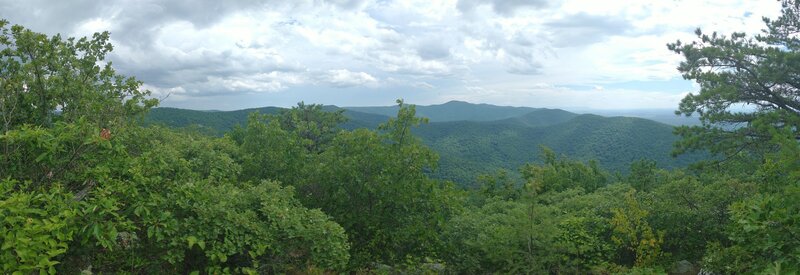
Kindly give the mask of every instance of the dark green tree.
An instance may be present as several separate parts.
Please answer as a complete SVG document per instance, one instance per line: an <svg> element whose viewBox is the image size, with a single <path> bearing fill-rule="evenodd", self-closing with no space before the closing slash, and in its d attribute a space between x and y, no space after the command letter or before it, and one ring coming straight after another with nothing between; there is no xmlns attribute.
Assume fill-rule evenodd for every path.
<svg viewBox="0 0 800 275"><path fill-rule="evenodd" d="M329 112L324 110L322 105L318 104L311 104L307 105L303 102L299 102L298 105L286 110L282 110L278 115L274 116L280 124L282 128L287 131L296 133L300 138L304 139L305 147L311 152L317 153L323 150L324 146L331 142L337 132L341 130L340 124L346 122L347 118L343 115L344 109Z"/></svg>
<svg viewBox="0 0 800 275"><path fill-rule="evenodd" d="M106 55L114 49L109 42L109 32L96 33L90 38L84 37L79 39L71 38L63 39L59 34L52 37L26 29L20 25L8 26L8 21L0 20L0 90L0 120L4 132L24 124L44 126L52 126L55 121L73 122L79 119L84 119L100 127L116 127L120 122L134 119L134 115L142 113L157 104L157 100L147 98L149 91L141 90L141 82L132 77L127 77L117 74L110 61L105 60Z"/></svg>
<svg viewBox="0 0 800 275"><path fill-rule="evenodd" d="M541 150L542 158L545 163L541 165L531 164L524 165L520 170L523 176L530 188L534 188L536 193L543 193L551 191L559 192L573 188L582 188L587 191L591 192L607 184L609 177L608 173L599 168L598 163L593 160L586 164L582 162L571 160L563 156L559 157L554 151L542 145Z"/></svg>
<svg viewBox="0 0 800 275"><path fill-rule="evenodd" d="M339 132L328 147L308 169L313 172L297 188L301 199L309 208L319 208L330 215L346 229L352 244L352 267L362 267L371 263L402 264L408 260L420 261L427 257L435 258L435 253L441 246L439 233L454 206L452 185L429 179L425 172L434 168L438 156L411 134L411 129L424 121L416 117L414 106L407 106L400 101L398 115L379 127L380 132L363 129Z"/></svg>
<svg viewBox="0 0 800 275"><path fill-rule="evenodd" d="M684 56L685 60L678 68L686 79L695 80L700 86L700 92L684 97L677 113L687 115L698 114L703 125L694 127L680 127L675 132L684 138L677 143L675 153L697 150L707 150L720 156L728 169L724 173L739 180L756 183L753 196L729 204L730 221L725 233L727 240L711 243L703 260L708 269L723 273L796 273L800 268L797 246L798 210L797 194L800 129L800 18L800 2L793 0L783 0L781 14L777 19L764 18L765 28L761 34L749 36L744 33L734 33L728 36L697 31L699 41L685 44L679 41L669 45L670 49ZM714 235L719 235L719 230L712 230Z"/></svg>
<svg viewBox="0 0 800 275"><path fill-rule="evenodd" d="M685 59L678 68L685 79L696 81L700 86L700 92L686 95L675 114L691 115L698 114L703 126L679 126L676 131L683 139L676 144L675 154L697 150L708 150L712 153L720 155L725 159L742 156L760 156L767 152L775 151L778 147L771 141L774 130L786 130L791 132L791 138L796 139L800 138L800 65L800 39L797 34L800 29L800 2L793 0L783 0L782 16L774 20L765 18L766 28L761 34L752 37L738 31L727 36L714 33L708 34L697 29L698 41L687 43L679 41L668 45L670 50L682 55Z"/></svg>
<svg viewBox="0 0 800 275"><path fill-rule="evenodd" d="M52 38L0 20L0 187L0 272L9 274L56 273L76 274L85 271L104 273L189 273L195 271L211 274L230 273L280 273L307 268L303 272L321 272L316 268L339 269L347 266L349 245L344 230L325 213L304 207L296 198L292 187L284 187L274 181L241 181L240 149L230 138L216 139L189 132L179 133L163 128L140 128L138 116L156 104L141 87L142 82L116 74L104 57L112 49L107 32L96 34L91 38L61 39L59 35ZM251 147L266 146L288 147L295 138L275 124L253 128L254 135L284 134L283 140L247 140Z"/></svg>

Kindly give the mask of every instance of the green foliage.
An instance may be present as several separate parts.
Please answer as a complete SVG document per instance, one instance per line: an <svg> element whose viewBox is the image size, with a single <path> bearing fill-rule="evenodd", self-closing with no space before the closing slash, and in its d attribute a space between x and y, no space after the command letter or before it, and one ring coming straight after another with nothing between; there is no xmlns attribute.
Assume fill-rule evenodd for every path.
<svg viewBox="0 0 800 275"><path fill-rule="evenodd" d="M698 177L679 173L672 173L665 178L665 183L658 186L649 194L639 193L643 200L647 202L644 206L650 212L649 223L654 229L664 232L664 242L662 248L666 257L675 261L684 260L699 261L703 256L708 245L713 242L723 242L727 240L724 225L730 222L730 215L728 208L731 204L746 198L756 192L755 185L738 179L716 173Z"/></svg>
<svg viewBox="0 0 800 275"><path fill-rule="evenodd" d="M296 106L289 110L283 110L275 118L280 124L282 129L295 133L304 141L306 149L312 152L319 152L323 150L322 146L326 144L330 143L340 129L339 124L346 122L347 118L343 114L345 110L338 110L331 112L325 112L322 105L315 104L307 105L301 102Z"/></svg>
<svg viewBox="0 0 800 275"><path fill-rule="evenodd" d="M3 273L22 272L30 273L36 271L43 273L55 274L55 266L60 262L55 259L67 251L68 245L77 229L76 217L79 213L70 207L75 204L70 195L59 188L51 188L47 193L37 192L18 192L14 190L20 186L16 181L5 179L0 181L0 233L0 269Z"/></svg>
<svg viewBox="0 0 800 275"><path fill-rule="evenodd" d="M694 150L707 149L726 158L741 157L757 157L776 148L769 141L771 137L770 129L786 129L792 131L794 136L798 135L800 104L797 99L798 89L793 76L798 70L797 62L800 58L797 38L792 34L798 23L798 1L788 0L783 2L783 14L776 20L765 19L766 28L762 34L754 37L738 32L730 35L706 34L698 29L696 33L699 40L686 44L679 41L669 45L670 50L683 55L685 59L678 68L686 79L696 80L700 87L699 93L687 95L682 101L677 112L688 116L697 113L703 126L679 127L675 132L684 138L677 144L676 153Z"/></svg>
<svg viewBox="0 0 800 275"><path fill-rule="evenodd" d="M243 176L247 179L255 180L262 179L275 179L287 183L293 183L303 176L300 171L310 153L304 145L309 144L309 140L300 139L295 133L282 129L278 121L257 113L252 113L248 122L247 127L238 129L232 133L231 137L239 143L242 152Z"/></svg>
<svg viewBox="0 0 800 275"><path fill-rule="evenodd" d="M293 189L281 187L275 182L242 183L237 180L243 168L237 163L239 149L230 139L217 139L183 133L172 133L156 127L132 137L145 143L141 147L153 146L136 158L132 170L141 172L141 189L137 191L139 200L132 206L134 220L139 226L139 230L133 233L139 240L139 245L132 248L132 255L156 255L159 259L149 264L146 259L135 260L132 269L151 270L167 263L176 271L186 271L183 266L189 266L210 272L227 269L244 272L248 270L282 272L311 265L328 269L343 268L349 256L346 236L341 228L322 212L305 208L295 199Z"/></svg>
<svg viewBox="0 0 800 275"><path fill-rule="evenodd" d="M151 109L143 120L146 125L159 125L177 128L182 128L194 125L207 130L206 133L215 136L222 136L238 126L241 127L245 125L248 119L250 113L256 112L269 115L279 115L288 111L287 109L276 107L268 107L247 109L231 111L200 111L165 107ZM359 112L343 109L333 106L323 106L314 104L308 105L303 106L308 110L316 109L326 112L340 112L347 120L338 125L342 128L350 130L360 128L368 128L372 129L381 123L385 122L393 114L385 116ZM295 105L294 109L299 108ZM328 116L323 113L322 116Z"/></svg>
<svg viewBox="0 0 800 275"><path fill-rule="evenodd" d="M699 93L687 95L682 101L678 112L687 115L698 114L703 125L694 127L680 127L675 132L684 138L676 145L676 153L706 149L722 157L706 168L723 168L726 175L720 178L730 183L716 183L717 186L749 186L747 196L737 195L726 188L721 190L728 198L705 193L701 199L712 201L716 208L727 204L729 212L717 210L718 222L726 221L727 228L704 233L714 236L709 244L702 263L711 270L724 273L795 273L799 266L797 246L798 213L797 190L800 147L797 142L800 123L800 102L798 98L798 86L793 76L798 72L799 44L795 34L800 20L800 3L793 0L782 1L782 14L776 19L764 19L766 26L762 34L750 38L745 33L734 33L729 36L697 32L699 40L685 45L679 41L669 45L670 49L685 57L679 68L686 79L696 80L701 88ZM701 202L699 209L700 215L708 217L707 208Z"/></svg>
<svg viewBox="0 0 800 275"><path fill-rule="evenodd" d="M353 265L358 266L371 262L394 264L402 261L409 255L435 257L435 252L441 244L438 235L453 207L451 185L428 179L425 173L436 164L436 154L421 145L417 139L410 134L410 128L422 122L414 116L414 106L405 106L400 103L401 108L396 119L391 119L381 127L382 133L361 129L350 132L340 132L310 169L313 173L297 187L306 206L320 208L329 214L349 232L352 245Z"/></svg>
<svg viewBox="0 0 800 275"><path fill-rule="evenodd" d="M632 191L625 194L625 208L616 208L612 210L614 215L611 221L613 229L612 241L619 247L624 248L623 257L623 261L629 261L628 258L633 258L633 264L637 267L646 267L653 266L661 256L661 245L663 242L663 232L655 233L646 220L649 213L641 207L634 196Z"/></svg>
<svg viewBox="0 0 800 275"><path fill-rule="evenodd" d="M298 107L283 111L278 116L252 114L245 127L235 129L226 136L239 146L244 180L275 179L298 190L299 198L305 206L322 210L345 228L352 244L350 268L364 267L372 263L395 264L420 261L427 257L435 260L437 249L442 245L437 235L453 208L454 193L450 185L429 179L426 175L436 164L436 154L421 145L410 129L423 121L415 116L414 107L401 105L397 119L391 119L376 131L362 129L343 131L335 126L345 120L341 112L327 113L318 105L307 105L300 103Z"/></svg>
<svg viewBox="0 0 800 275"><path fill-rule="evenodd" d="M702 127L680 127L676 153L706 149L723 157L687 170L662 170L660 153L674 139L664 137L669 127L639 119L578 115L562 111L447 103L434 120L474 119L429 124L417 115L417 108L397 101L396 117L389 118L302 102L292 109L264 109L265 116L244 111L182 113L173 109L160 109L155 121L176 114L167 126L208 121L179 131L158 127L140 128L137 116L155 104L136 80L117 75L109 64L98 65L111 49L107 32L79 40L49 37L0 21L0 93L0 241L0 270L4 273L244 273L249 274L355 272L392 273L663 274L675 262L720 273L796 273L800 268L800 223L800 152L796 90L791 78L800 41L787 33L797 29L800 5L785 0L782 18L767 21L767 33L754 38L699 35L701 42L669 46L687 58L679 70L702 85L700 93L686 96L678 112L701 115ZM456 190L452 182L430 179L431 175L455 178L477 179L479 189ZM630 166L630 174L613 176L601 167ZM526 152L542 144L542 155L538 158ZM479 112L463 111L475 107L491 114L478 120ZM740 110L730 107L740 103L751 104ZM442 159L425 142L443 153ZM519 169L519 174L497 168Z"/></svg>
<svg viewBox="0 0 800 275"><path fill-rule="evenodd" d="M550 192L560 192L568 189L577 188L581 188L590 192L604 186L608 183L608 174L599 168L597 162L591 160L587 165L578 161L571 161L563 157L557 157L555 152L548 148L542 146L542 157L544 160L544 165L539 165L529 164L521 168L521 172L529 185L537 191L541 193Z"/></svg>
<svg viewBox="0 0 800 275"><path fill-rule="evenodd" d="M283 188L272 182L265 182L251 186L241 186L199 182L182 186L166 195L159 209L173 209L169 212L142 214L142 221L148 232L143 239L157 251L170 263L186 263L195 268L208 271L219 269L244 270L250 268L263 271L280 272L308 264L329 269L341 269L346 264L349 257L345 231L321 211L305 209L295 198L292 188ZM162 227L164 223L173 228Z"/></svg>
<svg viewBox="0 0 800 275"><path fill-rule="evenodd" d="M521 190L519 185L508 170L501 169L493 174L486 174L478 176L477 180L480 186L479 191L480 196L484 199L495 197L507 200L513 200L518 199L521 195Z"/></svg>
<svg viewBox="0 0 800 275"><path fill-rule="evenodd" d="M800 269L800 263L797 232L798 225L798 205L796 200L800 192L797 187L790 187L780 195L760 195L734 204L731 209L733 221L728 235L731 245L726 246L719 242L710 245L709 252L704 258L704 264L714 271L729 273L752 273L770 270L776 267L781 268L787 272Z"/></svg>
<svg viewBox="0 0 800 275"><path fill-rule="evenodd" d="M100 248L89 243L75 242L64 258L64 273L78 272L73 269L94 266L98 272L169 272L187 273L193 270L209 272L281 272L313 266L329 269L342 269L349 258L347 240L343 229L322 212L305 208L295 199L292 188L284 188L273 182L245 183L237 181L241 169L235 160L238 149L232 141L169 131L163 128L143 129L118 138L128 144L130 153L125 170L115 172L125 184L111 186L113 193L101 193L103 198L112 197L125 204L115 204L123 226L119 229L88 226L90 232L114 232L114 237L107 243L100 242L108 251L98 254ZM91 196L87 201L94 204L101 203L93 201Z"/></svg>
<svg viewBox="0 0 800 275"><path fill-rule="evenodd" d="M139 89L141 82L115 74L109 63L100 68L97 64L111 50L107 33L97 34L91 39L48 38L16 26L7 29L2 21L2 68L0 114L2 119L0 172L3 176L0 192L1 260L4 273L26 272L73 273L92 267L100 273L154 273L159 272L188 273L195 270L211 273L271 273L315 267L331 270L344 268L349 259L347 238L343 229L322 212L303 207L295 197L293 190L271 181L241 182L240 147L230 139L212 139L190 131L179 133L159 128L144 129L136 125L136 116L156 103Z"/></svg>
<svg viewBox="0 0 800 275"><path fill-rule="evenodd" d="M193 126L208 129L209 134L216 136L222 136L223 134L232 130L237 126L243 126L248 120L250 114L256 112L263 114L276 114L280 112L281 108L275 107L270 107L232 111L205 111L191 110L163 107L159 107L149 111L143 120L145 125L154 125L165 126L175 128L183 128Z"/></svg>
<svg viewBox="0 0 800 275"><path fill-rule="evenodd" d="M566 273L576 273L596 269L612 260L611 255L614 255L614 246L605 239L602 233L608 230L607 221L600 217L596 216L589 216L577 215L564 218L558 225L558 232L556 236L556 243L560 256L559 262L560 270Z"/></svg>
<svg viewBox="0 0 800 275"><path fill-rule="evenodd" d="M656 161L664 168L674 168L683 167L702 158L701 154L690 154L673 158L668 154L677 138L672 134L673 127L639 118L615 117L608 118L592 115L577 115L559 122L559 117L551 118L552 112L536 112L514 120L483 122L469 121L437 122L422 126L413 132L441 156L438 170L431 176L456 181L467 187L477 186L475 180L478 175L492 172L500 168L516 171L520 166L530 163L541 163L545 161L540 155L532 152L542 145L575 159L585 161L596 160L602 168L617 172L625 172L632 161L644 158L649 158ZM539 120L547 121L553 124L540 124Z"/></svg>
<svg viewBox="0 0 800 275"><path fill-rule="evenodd" d="M444 235L449 245L446 258L457 272L471 274L489 272L518 273L536 273L545 272L554 257L550 252L555 241L556 221L552 219L554 209L538 205L528 205L522 202L491 199L481 207L474 209L469 209L451 220Z"/></svg>
<svg viewBox="0 0 800 275"><path fill-rule="evenodd" d="M2 133L25 124L50 126L57 121L73 122L79 119L85 120L101 127L117 127L123 122L155 105L155 100L146 98L149 92L140 90L141 82L134 79L116 74L109 61L104 66L98 65L113 48L109 41L109 32L95 33L91 38L63 39L58 35L51 37L33 32L18 25L8 27L8 21L0 20L0 76L0 119L2 123Z"/></svg>
<svg viewBox="0 0 800 275"><path fill-rule="evenodd" d="M47 243L54 247L52 240L58 240L57 245L64 250L69 246L96 246L103 249L112 249L115 244L118 231L127 229L130 225L120 213L120 194L127 192L119 176L124 174L127 162L124 148L121 144L101 137L100 130L81 119L73 123L55 122L50 129L39 126L24 125L0 135L0 141L9 152L0 158L3 173L7 178L4 195L22 200L30 196L25 213L36 213L31 218L31 230L19 234L39 234L24 236L31 239L42 240L52 239ZM58 225L52 232L36 229L33 222L39 219L48 219L51 214L53 219L47 221ZM61 253L45 254L51 256L50 260L40 260L42 264L57 261L51 257L62 256ZM16 266L5 267L10 270L31 268L24 264ZM3 245L12 245L14 240L11 238L3 240ZM68 233L60 232L57 228L68 228ZM67 235L71 241L64 245ZM49 203L42 203L43 195ZM67 250L65 255L71 254L72 250ZM69 219L60 216L68 215Z"/></svg>
<svg viewBox="0 0 800 275"><path fill-rule="evenodd" d="M470 114L465 117L458 115L458 119L423 124L411 131L439 155L438 169L429 173L430 177L454 181L464 187L477 187L477 176L503 169L511 171L510 177L521 178L516 169L527 163L539 163L543 161L538 154L530 153L543 144L558 152L583 161L596 160L604 168L616 172L625 172L631 161L646 158L654 160L663 168L679 168L701 159L703 155L693 154L672 158L669 153L676 139L670 126L643 119L626 117L603 117L592 115L579 115L561 110L506 107L461 103L443 109L433 106L418 106L428 111L421 116L437 117L437 112L449 110L457 114ZM145 122L177 127L186 127L197 123L198 128L219 136L223 133L241 132L235 126L246 126L248 119L247 113L256 111L276 117L291 115L294 119L307 118L312 120L307 125L333 125L338 115L332 115L329 123L321 120L329 111L340 112L348 121L339 124L339 129L351 130L360 128L375 129L398 111L397 107L379 107L381 115L365 113L360 111L373 111L370 107L341 109L332 106L304 105L305 112L271 107L224 112L218 111L197 111L168 108L158 108L151 111ZM487 118L507 113L515 116L489 121L478 119L467 121L475 116ZM292 128L281 123L282 128L291 132ZM334 132L330 126L326 126L328 134ZM503 109L494 113L494 108Z"/></svg>
<svg viewBox="0 0 800 275"><path fill-rule="evenodd" d="M631 163L630 171L625 180L626 182L637 190L642 191L650 191L655 187L663 184L667 175L666 171L658 169L656 162L651 160L642 159Z"/></svg>

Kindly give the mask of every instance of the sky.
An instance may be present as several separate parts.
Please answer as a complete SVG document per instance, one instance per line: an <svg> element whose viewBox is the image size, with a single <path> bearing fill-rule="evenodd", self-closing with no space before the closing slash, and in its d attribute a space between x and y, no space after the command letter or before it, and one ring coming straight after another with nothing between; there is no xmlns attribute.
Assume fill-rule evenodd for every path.
<svg viewBox="0 0 800 275"><path fill-rule="evenodd" d="M94 32L109 31L115 50L107 57L119 73L139 79L155 98L162 98L161 106L208 110L230 110L268 106L290 107L300 101L341 106L386 106L401 98L410 103L426 105L456 100L501 105L575 109L619 109L676 108L682 97L699 89L694 83L683 79L676 69L683 57L668 50L666 43L694 40L696 28L727 34L737 30L756 35L763 27L762 17L778 17L781 3L773 0L627 0L605 1L553 0L403 0L273 0L257 1L179 0L61 1L39 0L0 0L0 18L42 33L76 37L89 36Z"/></svg>

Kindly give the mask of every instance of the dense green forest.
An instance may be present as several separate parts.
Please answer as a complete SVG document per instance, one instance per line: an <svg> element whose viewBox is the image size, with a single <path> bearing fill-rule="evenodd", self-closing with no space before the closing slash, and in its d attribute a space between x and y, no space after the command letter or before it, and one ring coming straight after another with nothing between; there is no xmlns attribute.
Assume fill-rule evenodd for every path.
<svg viewBox="0 0 800 275"><path fill-rule="evenodd" d="M800 106L798 96L800 3L785 1L782 16L766 21L765 32L757 36L697 33L696 41L671 43L668 48L685 59L677 70L700 85L700 90L683 98L677 113L699 116L702 126L677 126L674 154L697 152L710 155L690 166L666 170L650 159L630 161L627 175L615 175L602 168L602 154L599 161L567 158L558 143L526 150L538 151L540 162L518 166L519 178L502 169L476 177L475 188L461 188L455 182L429 177L439 166L440 156L417 136L432 135L414 107L399 100L394 115L373 128L369 124L345 126L348 112L311 104L260 113L239 112L247 121L216 137L203 127L173 128L143 125L147 111L158 104L135 78L119 75L104 57L113 49L107 32L81 39L50 37L0 20L0 185L0 272L15 274L45 273L250 274L402 273L627 274L695 274L700 271L717 274L795 274L800 272ZM519 135L555 132L554 138L568 142L593 141L575 150L620 150L650 136L665 126L636 119L611 120L589 115L571 117L556 126L514 115L496 127L525 123L539 126ZM206 126L216 127L233 121L209 115ZM456 149L466 145L443 138L441 142ZM481 121L453 125L462 129ZM197 111L194 120L207 115Z"/></svg>
<svg viewBox="0 0 800 275"><path fill-rule="evenodd" d="M703 154L685 154L675 157L670 156L672 145L677 139L671 126L644 119L629 117L605 117L593 115L580 115L562 110L497 106L485 104L472 104L464 102L449 102L441 105L415 106L417 110L424 107L432 121L436 118L440 122L430 122L413 129L412 133L439 155L438 168L427 173L434 178L454 181L460 186L476 187L478 176L502 169L507 170L511 177L519 179L521 175L516 169L527 163L543 163L537 148L543 145L571 158L584 161L595 160L611 173L627 174L631 161L646 159L656 161L659 168L679 168L701 159ZM170 108L156 108L150 111L145 119L146 124L178 128L191 128L199 132L220 136L237 126L246 125L248 113L277 114L285 109L274 107L232 111L199 111ZM362 128L374 129L390 118L380 113L397 112L397 107L381 107L341 108L334 106L321 106L324 111L340 111L348 119L340 127L347 130Z"/></svg>

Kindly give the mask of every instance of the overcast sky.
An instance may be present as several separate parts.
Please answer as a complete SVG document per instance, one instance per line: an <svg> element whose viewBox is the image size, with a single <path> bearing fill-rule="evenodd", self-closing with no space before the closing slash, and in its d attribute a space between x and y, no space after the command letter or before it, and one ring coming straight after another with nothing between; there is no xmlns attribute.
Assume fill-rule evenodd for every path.
<svg viewBox="0 0 800 275"><path fill-rule="evenodd" d="M682 57L667 50L666 44L678 40L692 40L697 26L706 31L757 33L763 26L761 18L778 16L780 3L773 0L714 1L682 0L577 1L573 0L455 0L439 1L335 0L201 1L167 0L92 1L0 0L0 17L38 32L71 36L87 36L99 31L109 30L115 50L109 58L120 73L139 78L156 97L169 96L161 105L184 108L228 110L266 106L290 106L300 101L348 106L391 105L397 97L416 104L435 104L453 100L504 105L581 109L675 108L683 95L697 89L691 82L683 80L675 68Z"/></svg>

